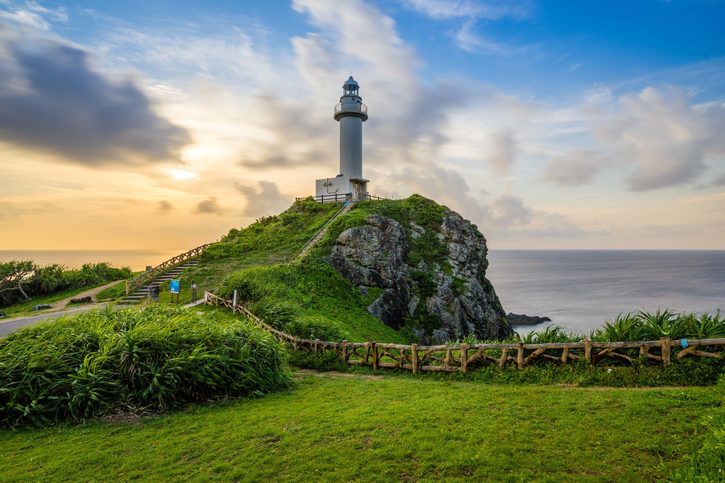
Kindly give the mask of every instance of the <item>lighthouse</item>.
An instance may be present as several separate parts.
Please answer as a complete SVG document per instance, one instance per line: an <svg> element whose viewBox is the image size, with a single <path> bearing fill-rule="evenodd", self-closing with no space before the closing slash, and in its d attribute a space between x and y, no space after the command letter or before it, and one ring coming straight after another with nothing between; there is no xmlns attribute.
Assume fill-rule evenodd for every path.
<svg viewBox="0 0 725 483"><path fill-rule="evenodd" d="M367 180L363 178L362 165L362 124L368 119L367 108L359 94L359 85L351 75L343 85L343 94L334 110L334 119L339 122L339 174L333 178L325 178L316 180L316 198L322 202L351 200L356 201L367 199Z"/></svg>

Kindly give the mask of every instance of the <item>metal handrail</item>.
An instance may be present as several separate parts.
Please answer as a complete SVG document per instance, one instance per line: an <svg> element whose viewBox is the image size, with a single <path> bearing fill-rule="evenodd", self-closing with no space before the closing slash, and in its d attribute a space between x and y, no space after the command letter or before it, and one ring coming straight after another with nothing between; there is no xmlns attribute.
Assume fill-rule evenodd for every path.
<svg viewBox="0 0 725 483"><path fill-rule="evenodd" d="M306 252L305 251L313 242L322 232L326 230L329 225L344 211L350 206L353 202L349 201L344 203L341 209L336 212L332 217L328 219L302 247L298 256Z"/></svg>
<svg viewBox="0 0 725 483"><path fill-rule="evenodd" d="M126 295L129 295L133 291L148 281L165 272L171 268L183 262L199 256L211 243L207 243L199 246L179 255L174 256L170 259L165 261L149 270L133 278L126 281Z"/></svg>
<svg viewBox="0 0 725 483"><path fill-rule="evenodd" d="M334 114L345 112L351 112L356 113L367 114L368 110L366 104L362 103L356 105L357 108L343 108L342 103L338 103L334 109Z"/></svg>
<svg viewBox="0 0 725 483"><path fill-rule="evenodd" d="M313 200L320 203L331 202L343 202L351 200L351 194L343 194L335 193L333 194L326 194L314 196L306 197L296 197L294 201L300 201L304 200L308 198L313 198ZM386 198L374 195L368 194L364 194L362 201L379 200L385 200Z"/></svg>

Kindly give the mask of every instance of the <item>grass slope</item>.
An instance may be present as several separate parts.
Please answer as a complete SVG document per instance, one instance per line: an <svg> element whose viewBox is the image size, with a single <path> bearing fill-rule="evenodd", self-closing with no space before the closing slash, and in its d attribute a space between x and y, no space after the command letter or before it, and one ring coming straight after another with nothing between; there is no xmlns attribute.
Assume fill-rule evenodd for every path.
<svg viewBox="0 0 725 483"><path fill-rule="evenodd" d="M357 480L366 481L468 479L475 481L565 480L588 481L655 481L669 476L700 443L699 415L718 400L717 388L630 389L592 389L564 387L493 385L408 378L333 377L305 376L296 390L217 406L198 406L179 413L132 422L95 422L80 426L63 426L40 430L0 431L0 451L3 455L0 476L1 481L54 480L166 480L173 479L198 480Z"/></svg>
<svg viewBox="0 0 725 483"><path fill-rule="evenodd" d="M198 267L185 270L181 277L181 290L180 299L184 301L189 300L191 295L190 288L192 281L196 282L200 296L206 290L216 292L227 275L241 269L256 266L266 266L286 263L293 260L304 244L308 240L341 208L342 204L319 204L310 199L296 202L286 211L278 215L260 218L246 228L232 229L219 241L211 245L202 256ZM168 301L168 282L162 286L161 302Z"/></svg>
<svg viewBox="0 0 725 483"><path fill-rule="evenodd" d="M427 266L439 265L445 270L450 268L446 259L447 248L436 236L447 208L421 196L414 195L406 199L356 203L349 212L336 219L330 226L325 236L301 263L283 264L255 264L236 271L226 278L218 293L229 297L237 288L245 301L252 304L252 309L277 328L302 337L332 340L404 342L412 341L411 327L417 327L427 321L427 314L421 313L411 318L404 329L399 332L388 327L368 313L367 308L380 294L380 290L371 290L364 296L325 262L334 242L345 229L365 224L365 219L372 214L380 214L396 220L407 229L412 222L426 229L425 234L418 237L409 236L408 262L414 265L424 261ZM331 209L308 200L297 203L289 210L269 221L263 221L241 231L234 231L223 241L210 249L210 253L220 257L246 257L248 253L281 243L287 249L299 248L315 231L309 230L302 238L298 232L304 225L305 215ZM430 276L421 271L420 276Z"/></svg>

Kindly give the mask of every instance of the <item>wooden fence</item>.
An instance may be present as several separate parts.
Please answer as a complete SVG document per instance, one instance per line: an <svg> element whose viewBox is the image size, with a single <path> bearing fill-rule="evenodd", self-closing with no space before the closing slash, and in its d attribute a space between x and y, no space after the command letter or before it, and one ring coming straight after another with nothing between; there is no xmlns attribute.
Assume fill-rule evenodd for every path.
<svg viewBox="0 0 725 483"><path fill-rule="evenodd" d="M208 243L197 247L179 255L177 255L149 270L144 272L136 277L126 281L126 295L130 294L133 291L179 264L199 256L211 243Z"/></svg>
<svg viewBox="0 0 725 483"><path fill-rule="evenodd" d="M299 338L273 328L242 305L206 292L205 297L206 304L226 307L237 313L242 313L262 328L272 333L279 340L290 345L296 350L316 353L328 351L333 351L348 365L370 366L374 368L397 368L417 372L422 371L465 372L476 366L494 364L500 367L513 364L520 369L536 360L553 362L564 365L572 361L585 361L591 364L597 364L607 360L632 364L636 359L643 358L659 362L668 367L675 360L687 357L704 357L720 359L724 357L725 338L703 339L692 340L663 338L656 341L599 342L586 339L580 342L527 344L523 343L500 343L427 345L366 342L362 343L334 342Z"/></svg>

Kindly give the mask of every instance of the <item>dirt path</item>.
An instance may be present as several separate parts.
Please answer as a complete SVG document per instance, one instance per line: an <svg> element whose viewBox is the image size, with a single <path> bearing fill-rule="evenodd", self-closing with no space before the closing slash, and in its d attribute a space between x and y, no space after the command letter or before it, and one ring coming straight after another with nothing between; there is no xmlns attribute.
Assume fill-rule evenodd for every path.
<svg viewBox="0 0 725 483"><path fill-rule="evenodd" d="M84 297L91 296L95 304L96 301L95 298L97 294L106 289L117 284L123 282L117 280L104 285L87 290L77 294L58 301L52 303L54 309L49 309L49 312L53 311L61 310L65 308L69 304L71 299L75 299Z"/></svg>

